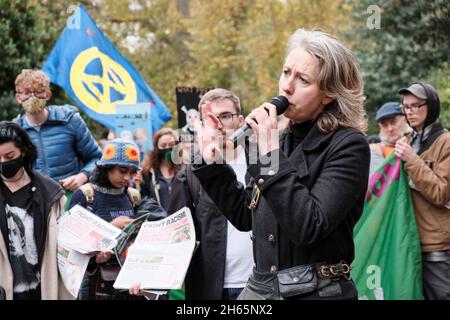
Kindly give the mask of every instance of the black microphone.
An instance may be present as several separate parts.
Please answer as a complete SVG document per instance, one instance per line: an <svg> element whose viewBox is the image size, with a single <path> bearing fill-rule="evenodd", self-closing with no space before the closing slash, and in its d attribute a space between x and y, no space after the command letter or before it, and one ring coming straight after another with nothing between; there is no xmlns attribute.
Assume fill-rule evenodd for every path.
<svg viewBox="0 0 450 320"><path fill-rule="evenodd" d="M246 123L245 124L228 137L227 146L235 148L239 145L243 143L245 139L242 139L250 135L253 129ZM278 96L271 99L270 103L276 106L276 111L277 115L283 114L289 106L289 102L287 98L283 96Z"/></svg>

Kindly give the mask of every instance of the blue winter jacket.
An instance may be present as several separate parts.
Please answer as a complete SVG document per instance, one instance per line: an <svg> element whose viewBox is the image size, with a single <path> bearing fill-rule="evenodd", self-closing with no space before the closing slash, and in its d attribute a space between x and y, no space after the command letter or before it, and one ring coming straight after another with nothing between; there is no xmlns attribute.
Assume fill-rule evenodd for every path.
<svg viewBox="0 0 450 320"><path fill-rule="evenodd" d="M47 175L57 181L81 172L85 173L90 177L95 166L95 162L101 158L102 152L97 143L92 136L84 121L75 107L68 105L58 106L52 105L47 107L49 112L48 118L40 127L39 131L30 126L24 115L17 119L17 123L24 129L25 129L38 151L38 156L36 164L36 171Z"/></svg>

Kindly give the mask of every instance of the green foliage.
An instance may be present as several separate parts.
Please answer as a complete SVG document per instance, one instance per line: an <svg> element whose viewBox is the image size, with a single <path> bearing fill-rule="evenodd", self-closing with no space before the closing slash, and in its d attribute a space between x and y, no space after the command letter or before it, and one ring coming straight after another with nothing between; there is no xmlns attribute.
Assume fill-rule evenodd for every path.
<svg viewBox="0 0 450 320"><path fill-rule="evenodd" d="M445 63L442 68L432 70L427 80L430 83L434 85L436 89L439 93L439 96L441 104L441 113L440 117L443 124L446 128L450 130L450 82L449 84L450 76L448 70L448 63Z"/></svg>
<svg viewBox="0 0 450 320"><path fill-rule="evenodd" d="M444 98L445 92L448 88L448 61L450 49L450 43L448 39L448 32L450 25L448 1L442 0L429 1L423 0L416 1L394 0L377 1L376 5L380 8L381 18L381 29L369 29L366 23L370 16L366 9L375 3L370 0L361 0L353 8L353 22L347 36L354 40L356 52L360 62L365 82L366 106L372 115L382 104L388 101L399 101L400 97L397 93L398 89L403 87L414 81L423 81L428 79L438 90L441 97L441 101L448 104L448 98ZM435 78L431 76L433 70L438 73L443 70L439 77Z"/></svg>
<svg viewBox="0 0 450 320"><path fill-rule="evenodd" d="M22 68L33 68L36 64L43 56L43 35L38 31L33 28L36 27L35 8L27 5L27 1L12 1L0 0L0 44L0 54L2 61L0 68L0 119L11 119L17 115L20 111L20 105L15 101L14 94L14 84L15 78Z"/></svg>
<svg viewBox="0 0 450 320"><path fill-rule="evenodd" d="M31 69L40 68L56 42L65 25L65 21L70 15L67 11L67 5L58 1L46 1L44 6L31 1L19 0L10 1L6 0L0 0L0 44L0 55L2 59L0 66L0 120L11 120L21 113L21 108L15 99L15 79L22 69ZM54 86L52 90L53 96L48 104L74 104L61 88ZM104 136L106 129L100 125L83 115L96 139Z"/></svg>
<svg viewBox="0 0 450 320"><path fill-rule="evenodd" d="M21 112L21 108L15 99L15 79L22 69L31 69L40 68L54 44L56 38L64 26L59 23L56 12L60 15L60 11L51 11L52 7L44 8L40 6L33 5L30 1L22 0L6 1L8 0L0 0L0 44L0 55L2 59L0 66L0 119L11 119L17 116ZM57 100L60 95L54 95ZM49 5L54 1L49 1Z"/></svg>
<svg viewBox="0 0 450 320"><path fill-rule="evenodd" d="M373 1L325 0L312 1L302 0L171 0L105 0L101 1L81 1L104 33L139 72L169 108L174 117L169 126L176 126L176 109L175 86L224 87L233 90L241 97L244 113L276 94L288 37L297 28L319 28L342 39L358 56L365 81L366 106L372 119L375 109L388 100L398 101L397 89L413 81L426 79L438 89L443 107L442 117L448 128L450 121L449 108L448 63L449 46L448 37L449 24L448 13L449 8L444 0L410 2L403 0L377 1L381 12L381 30L371 30L365 25L369 15L366 11ZM0 0L0 53L2 60L0 67L0 119L11 118L21 110L14 100L14 79L22 68L39 68L56 42L69 16L67 3L54 0L32 1L18 0L12 1ZM74 102L59 88L53 88L54 97L50 103L61 104ZM84 117L96 138L105 137L107 129ZM369 134L377 131L375 123L371 123ZM125 42L128 36L138 40L133 43Z"/></svg>
<svg viewBox="0 0 450 320"><path fill-rule="evenodd" d="M312 2L304 0L298 1L258 0L251 1L241 0L180 0L176 1L156 0L150 2L144 1L134 1L139 4L139 10L130 10L129 1L105 0L100 8L90 6L89 11L102 29L123 54L141 73L155 92L159 95L176 118L175 86L224 87L232 90L240 96L244 111L247 112L257 105L277 94L278 90L278 78L281 71L288 36L299 27L311 28L317 27L334 34L348 25L345 14L351 11L351 7L343 5L343 1L324 0ZM123 44L123 39L131 34L140 36L139 45L131 53L128 46ZM171 125L175 125L177 121L172 121Z"/></svg>

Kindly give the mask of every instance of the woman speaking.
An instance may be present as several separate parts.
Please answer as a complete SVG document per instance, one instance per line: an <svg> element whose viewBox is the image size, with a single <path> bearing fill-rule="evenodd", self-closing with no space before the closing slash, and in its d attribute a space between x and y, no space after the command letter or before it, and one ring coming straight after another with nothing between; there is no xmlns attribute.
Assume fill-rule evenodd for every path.
<svg viewBox="0 0 450 320"><path fill-rule="evenodd" d="M243 231L252 230L255 266L246 287L238 299L357 299L357 291L350 274L350 265L354 258L353 228L362 213L368 178L370 153L364 132L367 126L363 104L363 83L357 62L349 49L332 37L322 32L299 29L290 37L287 53L279 81L279 94L287 98L290 104L284 114L290 121L288 127L279 138L275 106L266 102L251 112L245 120L256 134L258 155L247 170L253 181L245 189L238 183L231 167L221 161L223 152L215 131L219 123L208 104L202 106L203 125L197 124L199 148L202 159L201 164L195 164L194 172L209 195L231 223Z"/></svg>

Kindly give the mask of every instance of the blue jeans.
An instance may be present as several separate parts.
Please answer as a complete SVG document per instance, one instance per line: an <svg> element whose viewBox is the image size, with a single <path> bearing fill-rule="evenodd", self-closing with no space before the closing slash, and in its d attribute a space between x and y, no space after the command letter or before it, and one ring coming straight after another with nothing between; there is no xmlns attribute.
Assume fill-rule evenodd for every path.
<svg viewBox="0 0 450 320"><path fill-rule="evenodd" d="M222 300L236 300L239 295L243 289L244 288L225 288L223 289Z"/></svg>

